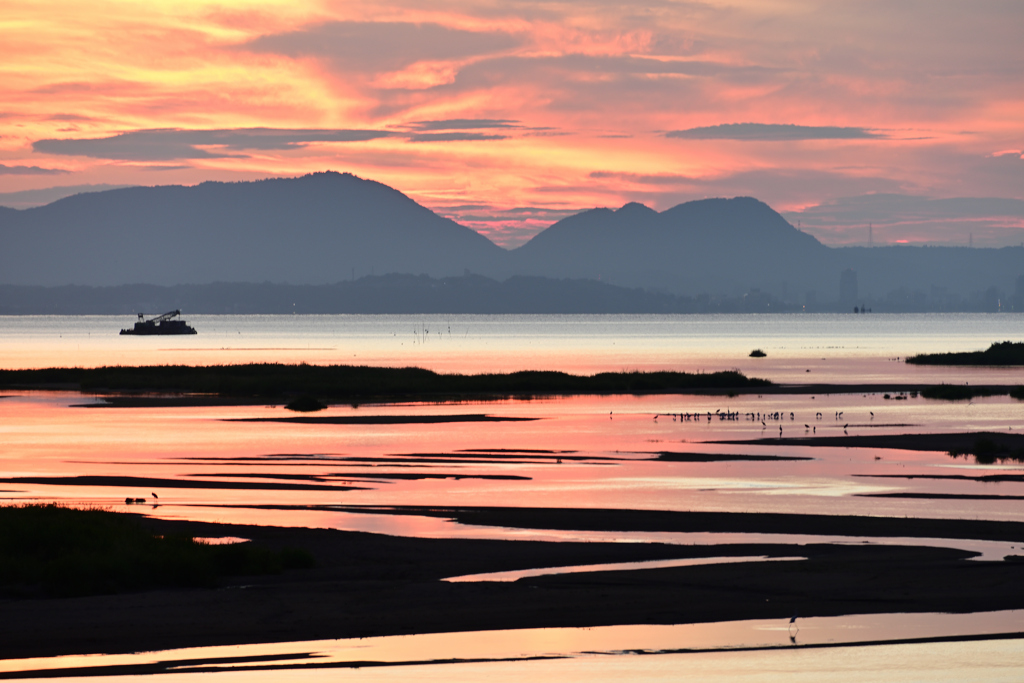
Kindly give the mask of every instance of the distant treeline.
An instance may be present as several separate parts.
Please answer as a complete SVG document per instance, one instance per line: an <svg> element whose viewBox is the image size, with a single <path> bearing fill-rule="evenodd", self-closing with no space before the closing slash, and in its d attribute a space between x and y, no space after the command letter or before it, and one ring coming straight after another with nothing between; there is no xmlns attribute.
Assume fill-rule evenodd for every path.
<svg viewBox="0 0 1024 683"><path fill-rule="evenodd" d="M265 283L221 283L176 286L128 285L105 287L73 286L47 287L0 285L0 315L111 315L156 314L179 308L187 314L456 314L684 313L797 311L800 306L787 305L760 291L734 298L717 298L706 295L691 297L618 286L594 280L517 276L501 281L474 274L446 278L393 274L367 277L328 285L296 285Z"/></svg>
<svg viewBox="0 0 1024 683"><path fill-rule="evenodd" d="M985 351L926 354L911 356L906 359L907 363L922 365L961 365L984 366L1003 366L1024 365L1024 342L1005 341L994 343Z"/></svg>
<svg viewBox="0 0 1024 683"><path fill-rule="evenodd" d="M108 367L90 369L60 368L29 370L0 370L0 387L76 387L88 392L170 392L213 394L233 398L258 397L274 399L298 395L314 396L322 400L344 402L391 399L440 400L466 397L598 394L692 393L704 390L719 391L748 390L772 385L768 380L749 378L735 371L708 373L658 372L617 372L583 376L551 371L530 371L479 375L442 374L419 368L390 368L342 365L325 366L270 364L250 364L206 367L180 366Z"/></svg>
<svg viewBox="0 0 1024 683"><path fill-rule="evenodd" d="M828 301L800 304L756 288L740 296L684 295L620 286L592 279L562 279L534 276L513 276L503 281L468 273L462 276L435 278L424 275L388 274L323 285L294 285L275 283L220 283L166 286L142 284L99 287L72 285L48 287L38 286L0 285L0 315L112 315L157 314L177 308L188 314L667 314L708 313L855 312L853 306ZM858 299L857 312L988 312L1021 310L1009 300L1003 303L994 289L970 299L912 297L901 291L880 299Z"/></svg>

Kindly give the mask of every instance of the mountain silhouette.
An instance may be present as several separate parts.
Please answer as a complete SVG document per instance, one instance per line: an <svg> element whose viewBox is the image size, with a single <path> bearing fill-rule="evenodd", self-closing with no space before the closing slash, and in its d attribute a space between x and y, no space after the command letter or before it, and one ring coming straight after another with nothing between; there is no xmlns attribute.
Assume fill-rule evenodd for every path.
<svg viewBox="0 0 1024 683"><path fill-rule="evenodd" d="M575 304L581 310L622 309L625 296L640 310L687 308L691 303L641 302L630 294L554 280L595 280L620 287L694 298L691 304L699 310L776 310L772 301L793 308L844 310L867 299L887 305L889 310L1024 310L1024 248L982 249L926 247L830 248L793 226L766 204L751 197L686 202L660 213L639 203L585 211L559 221L517 249L507 251L472 230L440 216L386 185L347 174L324 172L296 178L229 183L208 182L195 186L134 187L74 195L41 207L22 210L0 207L0 285L29 286L207 285L213 283L267 283L323 286L392 274L452 278L475 274L500 281L516 276L533 277L503 289L482 280L458 280L469 288L489 293L495 310L546 310L545 296L557 296L560 311L583 300L582 293L605 300ZM483 301L449 294L435 301L426 292L436 284L403 285L372 279L366 282L387 282L392 300L417 299L426 307L483 310ZM853 279L848 301L839 296L840 273L855 270ZM716 297L739 299L726 307L708 300ZM0 302L8 310L20 310L14 302Z"/></svg>
<svg viewBox="0 0 1024 683"><path fill-rule="evenodd" d="M166 285L220 281L325 284L367 275L397 272L438 276L495 270L507 252L476 232L433 213L389 186L347 174L324 172L296 178L232 183L208 182L195 186L138 187L75 195L38 208L0 211L0 277L4 283L35 285L148 283Z"/></svg>
<svg viewBox="0 0 1024 683"><path fill-rule="evenodd" d="M552 277L594 278L626 286L643 286L675 291L707 291L733 294L785 282L794 287L811 287L834 271L833 253L813 237L797 230L769 206L753 198L742 197L731 199L709 199L685 203L660 213L640 204L630 203L617 210L595 209L560 220L512 253L516 272Z"/></svg>

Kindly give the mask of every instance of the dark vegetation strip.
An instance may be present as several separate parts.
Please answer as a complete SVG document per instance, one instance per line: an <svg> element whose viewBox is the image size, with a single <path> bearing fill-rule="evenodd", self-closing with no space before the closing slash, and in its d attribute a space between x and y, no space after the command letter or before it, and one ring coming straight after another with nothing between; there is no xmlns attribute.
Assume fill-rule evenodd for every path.
<svg viewBox="0 0 1024 683"><path fill-rule="evenodd" d="M396 479L394 480L457 479L496 480L505 481L530 481L531 477L516 475L492 475L461 473L383 472L366 471L360 472L346 473L342 472L317 475L264 473L222 473L185 476L202 476L267 479L296 480L325 482L338 480L349 481L356 479L369 480Z"/></svg>
<svg viewBox="0 0 1024 683"><path fill-rule="evenodd" d="M191 587L215 587L223 576L271 574L291 568L312 567L313 556L302 550L273 551L245 543L226 545L208 545L187 535L157 535L143 528L137 517L99 509L77 509L51 505L0 506L0 591L10 596L73 596L131 591L168 586Z"/></svg>
<svg viewBox="0 0 1024 683"><path fill-rule="evenodd" d="M966 459L972 457L979 464L993 464L1001 462L1024 462L1024 442L1013 447L1003 440L995 440L986 436L976 439L971 446L952 448L948 454L954 458L962 457Z"/></svg>
<svg viewBox="0 0 1024 683"><path fill-rule="evenodd" d="M522 454L556 454L571 453L576 451L566 450L534 449L492 448L488 449L476 448L478 449L460 449L455 452L466 453L499 453Z"/></svg>
<svg viewBox="0 0 1024 683"><path fill-rule="evenodd" d="M708 453L659 452L655 460L673 462L690 462L694 463L703 462L757 461L790 461L813 460L811 457L789 456L757 455L724 454Z"/></svg>
<svg viewBox="0 0 1024 683"><path fill-rule="evenodd" d="M820 447L877 448L922 451L955 452L973 452L981 441L991 442L991 448L1000 453L1013 453L1024 447L1024 434L1016 434L993 432L968 432L962 433L908 434L872 435L819 436L788 438L768 438L749 440L710 442L743 445L782 445Z"/></svg>
<svg viewBox="0 0 1024 683"><path fill-rule="evenodd" d="M1001 366L1024 365L1024 342L1005 341L994 343L987 349L983 351L928 354L921 354L908 357L905 362L912 364L925 365L972 365Z"/></svg>
<svg viewBox="0 0 1024 683"><path fill-rule="evenodd" d="M434 461L475 463L480 462L524 462L533 463L565 460L570 461L595 462L619 462L632 460L632 458L562 454L555 455L524 453L497 453L485 452L467 453L458 451L449 453L423 453L389 454L382 458L368 457L354 457L349 459L350 463L368 461L377 462ZM575 451L568 451L565 453L575 453Z"/></svg>
<svg viewBox="0 0 1024 683"><path fill-rule="evenodd" d="M704 532L793 534L847 536L937 538L1012 541L1024 541L1024 523L1001 521L768 513L654 511L619 509L514 508L504 507L472 507L458 508L407 506L386 507L334 506L335 510L360 513L426 516L452 519L461 524L547 530L627 532Z"/></svg>
<svg viewBox="0 0 1024 683"><path fill-rule="evenodd" d="M1012 394L1021 387L1009 390L985 386L977 386L940 384L923 389L920 393L926 399L948 400L952 401L969 400L978 397L985 397L1004 394L1008 392Z"/></svg>
<svg viewBox="0 0 1024 683"><path fill-rule="evenodd" d="M1002 483L1007 482L1024 483L1024 474L997 474L974 476L957 474L953 475L925 474L910 474L906 475L900 474L856 474L851 476L866 478L904 479L911 480L915 479L932 480L948 480L969 481L985 483Z"/></svg>
<svg viewBox="0 0 1024 683"><path fill-rule="evenodd" d="M469 375L443 374L420 368L390 368L344 365L325 366L270 364L212 366L163 366L0 370L0 387L79 387L82 391L103 392L174 392L209 394L234 397L280 397L300 395L315 396L322 400L343 401L416 397L453 398L464 396L508 396L602 394L686 393L708 390L741 391L771 386L768 380L749 378L736 371L707 373L659 372L611 372L585 376L549 371L531 371Z"/></svg>
<svg viewBox="0 0 1024 683"><path fill-rule="evenodd" d="M361 489L363 487L339 486L320 484L272 482L250 482L170 479L161 478L118 476L83 475L62 477L17 477L0 479L0 482L15 484L35 484L65 486L100 486L138 488L148 490L152 488L177 489L233 489L256 490L301 490L340 491Z"/></svg>
<svg viewBox="0 0 1024 683"><path fill-rule="evenodd" d="M480 414L467 414L463 415L421 415L417 416L399 415L361 415L327 416L266 417L250 418L225 418L224 421L241 422L270 422L304 424L369 424L378 425L411 424L460 423L469 422L506 422L533 421L541 418L531 418L495 416Z"/></svg>
<svg viewBox="0 0 1024 683"><path fill-rule="evenodd" d="M1012 495L986 494L949 494L927 493L899 492L895 493L853 494L858 497L881 498L920 499L931 500L1024 500L1024 496Z"/></svg>

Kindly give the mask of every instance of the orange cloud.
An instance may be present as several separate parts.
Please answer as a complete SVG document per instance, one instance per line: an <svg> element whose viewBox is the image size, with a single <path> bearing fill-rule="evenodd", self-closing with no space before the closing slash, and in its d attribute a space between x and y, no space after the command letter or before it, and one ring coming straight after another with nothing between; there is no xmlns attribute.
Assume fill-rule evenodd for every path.
<svg viewBox="0 0 1024 683"><path fill-rule="evenodd" d="M633 5L449 0L424 6L410 2L242 0L135 3L9 0L0 19L5 54L0 67L0 166L68 173L0 173L0 192L40 189L54 185L184 183L298 174L332 167L390 184L432 207L486 207L452 212L501 243L515 244L567 209L641 201L659 209L706 195L752 194L780 209L799 211L870 193L1024 199L1024 171L1020 153L1024 104L1018 35L1024 8L1015 4L949 5L941 12L920 13L904 3L837 2L826 5L746 1ZM964 224L934 222L918 228L951 241ZM424 128L423 122L475 122L474 127ZM821 239L846 240L837 224L822 228ZM374 131L359 140L339 138L339 131ZM289 132L300 135L274 145L271 138Z"/></svg>

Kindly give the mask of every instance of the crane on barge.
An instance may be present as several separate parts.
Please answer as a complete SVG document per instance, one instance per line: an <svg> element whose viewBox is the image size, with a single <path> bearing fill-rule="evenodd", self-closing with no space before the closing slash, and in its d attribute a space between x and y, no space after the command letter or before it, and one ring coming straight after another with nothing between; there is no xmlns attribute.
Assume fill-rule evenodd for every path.
<svg viewBox="0 0 1024 683"><path fill-rule="evenodd" d="M120 335L170 335L197 334L197 331L183 320L173 319L181 315L181 311L177 309L147 320L142 312L138 314L138 319L133 328L120 330Z"/></svg>

